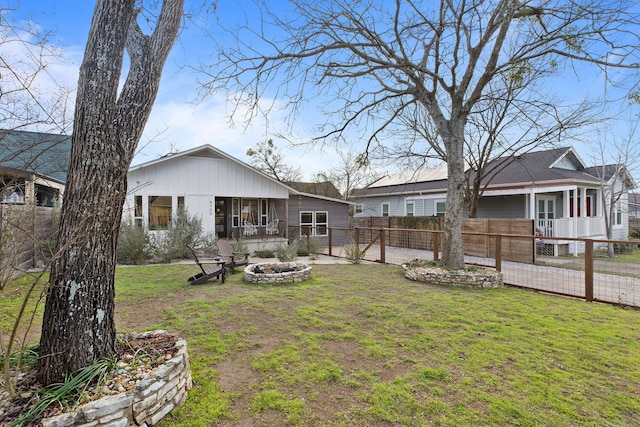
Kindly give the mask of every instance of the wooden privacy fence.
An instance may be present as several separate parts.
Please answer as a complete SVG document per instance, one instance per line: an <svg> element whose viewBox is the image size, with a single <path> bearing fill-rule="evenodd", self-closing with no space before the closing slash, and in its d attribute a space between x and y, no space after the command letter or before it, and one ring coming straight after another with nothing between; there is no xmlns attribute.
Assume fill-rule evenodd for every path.
<svg viewBox="0 0 640 427"><path fill-rule="evenodd" d="M365 245L377 241L382 238L387 246L401 248L432 251L437 243L433 238L442 233L432 233L444 230L444 218L440 217L367 217L365 218L355 218L355 224L354 230L358 230L358 241ZM533 236L535 228L534 221L529 219L463 219L462 225L464 254L480 257L496 257L496 235L510 235ZM534 241L527 239L522 240L511 240L502 242L503 253L506 260L526 262L532 262L534 254ZM382 236L380 230L385 230Z"/></svg>
<svg viewBox="0 0 640 427"><path fill-rule="evenodd" d="M53 237L54 225L54 219L53 208L47 207L37 207L25 205L0 205L0 280L8 280L25 270L44 265L48 251L48 247Z"/></svg>

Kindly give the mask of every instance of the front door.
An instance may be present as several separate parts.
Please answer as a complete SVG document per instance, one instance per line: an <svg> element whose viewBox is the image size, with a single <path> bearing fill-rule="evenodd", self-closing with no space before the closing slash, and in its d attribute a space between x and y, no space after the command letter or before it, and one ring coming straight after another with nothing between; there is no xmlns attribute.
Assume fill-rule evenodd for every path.
<svg viewBox="0 0 640 427"><path fill-rule="evenodd" d="M227 199L221 199L215 198L215 230L216 236L224 238L228 237L227 220Z"/></svg>
<svg viewBox="0 0 640 427"><path fill-rule="evenodd" d="M555 217L555 198L551 196L537 196L537 228L546 236L553 236L553 227L554 223L553 220Z"/></svg>

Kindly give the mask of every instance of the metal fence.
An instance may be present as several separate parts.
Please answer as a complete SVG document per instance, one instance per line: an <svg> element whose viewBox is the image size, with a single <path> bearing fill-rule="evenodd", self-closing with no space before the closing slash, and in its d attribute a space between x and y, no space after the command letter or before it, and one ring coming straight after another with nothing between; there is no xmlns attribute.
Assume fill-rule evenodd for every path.
<svg viewBox="0 0 640 427"><path fill-rule="evenodd" d="M466 263L492 268L502 272L505 284L544 292L625 306L640 307L640 241L627 241L545 237L502 234L484 233L463 233L463 245ZM438 261L441 255L443 231L435 230L354 228L350 229L330 229L328 233L328 244L324 252L334 256L345 257L353 256L356 248L362 259L381 263L400 264L416 258ZM553 256L552 246L576 244L582 249L580 255ZM336 236L340 236L341 244L333 244ZM350 242L345 245L342 241Z"/></svg>

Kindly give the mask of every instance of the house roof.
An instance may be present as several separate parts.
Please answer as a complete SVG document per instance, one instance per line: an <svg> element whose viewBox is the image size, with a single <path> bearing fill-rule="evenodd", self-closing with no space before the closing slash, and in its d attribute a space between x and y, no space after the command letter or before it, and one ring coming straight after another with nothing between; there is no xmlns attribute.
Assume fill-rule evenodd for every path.
<svg viewBox="0 0 640 427"><path fill-rule="evenodd" d="M71 136L65 135L15 130L0 130L0 168L20 173L36 174L64 183L66 182L71 150Z"/></svg>
<svg viewBox="0 0 640 427"><path fill-rule="evenodd" d="M487 163L484 182L490 181L488 188L495 187L504 187L510 185L534 184L560 182L576 182L598 184L600 180L597 171L601 172L604 168L586 167L581 159L572 147L564 147L547 150L527 153L521 155L499 158ZM405 176L405 182L400 183L392 180L380 180L365 188L354 191L354 196L367 197L376 196L442 192L446 190L447 182L446 175L442 178L442 167L435 169L413 173L396 174L396 177ZM616 170L615 166L609 165L605 168L607 179L611 178ZM379 184L386 182L392 184L384 186ZM468 171L471 179L474 172Z"/></svg>
<svg viewBox="0 0 640 427"><path fill-rule="evenodd" d="M329 197L297 190L291 186L287 185L260 171L248 164L218 149L209 144L206 144L179 152L166 155L159 158L130 167L129 171L133 171L181 157L185 156L200 157L206 157L224 159L231 161L251 170L255 173L284 187L292 194L325 200L345 204L353 205L354 203L349 201L343 200L339 198Z"/></svg>
<svg viewBox="0 0 640 427"><path fill-rule="evenodd" d="M328 181L321 182L288 182L287 185L299 191L311 194L332 198L341 199L342 195L332 182Z"/></svg>

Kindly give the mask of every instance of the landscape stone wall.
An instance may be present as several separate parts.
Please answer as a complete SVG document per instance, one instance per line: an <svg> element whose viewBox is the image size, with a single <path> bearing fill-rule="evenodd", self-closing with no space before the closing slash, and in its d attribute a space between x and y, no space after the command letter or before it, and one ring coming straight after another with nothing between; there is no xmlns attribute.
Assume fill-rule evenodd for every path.
<svg viewBox="0 0 640 427"><path fill-rule="evenodd" d="M482 268L477 269L456 271L437 267L411 267L403 264L406 279L434 284L452 286L462 286L486 288L497 288L503 286L503 276L501 272L491 270Z"/></svg>
<svg viewBox="0 0 640 427"><path fill-rule="evenodd" d="M152 426L156 424L176 407L184 403L187 397L188 391L192 386L192 380L186 342L182 340L177 340L175 346L179 349L173 357L161 365L148 378L141 380L131 391L104 397L100 399L80 406L73 412L63 414L43 420L42 427L109 427ZM159 333L165 331L155 331Z"/></svg>

